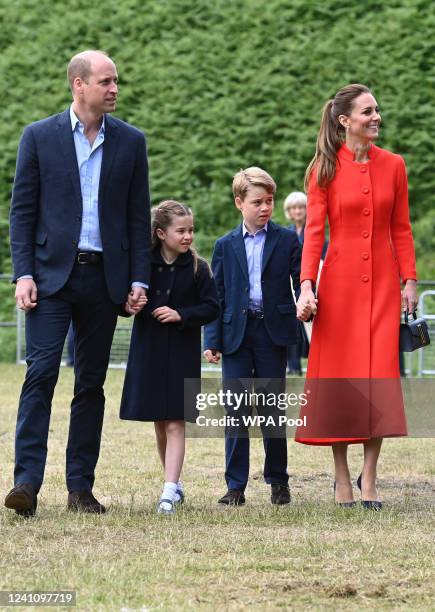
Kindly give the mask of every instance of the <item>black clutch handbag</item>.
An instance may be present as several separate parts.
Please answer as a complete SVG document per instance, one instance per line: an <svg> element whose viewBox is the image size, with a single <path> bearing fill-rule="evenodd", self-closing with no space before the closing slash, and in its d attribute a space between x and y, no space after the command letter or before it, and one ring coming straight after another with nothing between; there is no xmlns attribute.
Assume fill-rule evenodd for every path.
<svg viewBox="0 0 435 612"><path fill-rule="evenodd" d="M409 315L408 310L405 313L405 322L400 325L399 346L400 351L405 352L411 352L417 349L422 348L430 344L430 338L427 324L424 318L421 317L417 318L416 312L412 313L414 320L409 320Z"/></svg>

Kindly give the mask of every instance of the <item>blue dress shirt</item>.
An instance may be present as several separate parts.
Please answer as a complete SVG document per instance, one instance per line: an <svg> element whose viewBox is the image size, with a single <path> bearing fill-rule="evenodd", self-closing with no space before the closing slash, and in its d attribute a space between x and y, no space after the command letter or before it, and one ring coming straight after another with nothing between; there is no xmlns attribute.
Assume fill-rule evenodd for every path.
<svg viewBox="0 0 435 612"><path fill-rule="evenodd" d="M71 106L70 111L71 123L73 134L80 179L82 198L82 223L78 247L79 251L102 251L102 244L99 224L98 201L98 196L103 150L105 123L104 114L100 129L92 145L84 133L84 127Z"/></svg>
<svg viewBox="0 0 435 612"><path fill-rule="evenodd" d="M257 231L252 235L243 223L242 230L247 260L250 287L249 296L249 308L255 310L262 309L263 303L261 284L262 262L262 258L267 229L267 224L262 228Z"/></svg>
<svg viewBox="0 0 435 612"><path fill-rule="evenodd" d="M84 133L84 126L74 112L71 105L70 110L71 123L79 171L82 197L82 223L78 247L79 251L103 251L99 223L98 198L102 159L105 127L105 116L103 115L101 127L92 145ZM138 286L148 288L144 283L133 282L132 287Z"/></svg>

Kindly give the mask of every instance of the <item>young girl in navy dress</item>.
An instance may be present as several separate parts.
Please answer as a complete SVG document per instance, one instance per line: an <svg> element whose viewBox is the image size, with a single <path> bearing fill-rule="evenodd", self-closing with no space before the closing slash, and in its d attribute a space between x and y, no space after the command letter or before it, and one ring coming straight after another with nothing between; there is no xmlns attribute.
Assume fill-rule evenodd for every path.
<svg viewBox="0 0 435 612"><path fill-rule="evenodd" d="M151 277L146 306L134 319L127 369L122 396L120 415L122 419L154 422L158 452L164 469L165 481L157 512L164 514L173 514L177 504L184 500L184 492L180 477L185 451L185 420L194 421L196 413L192 405L185 405L184 379L201 379L201 326L217 318L220 310L216 287L208 263L198 256L192 246L194 228L192 212L186 205L168 199L152 209L152 232Z"/></svg>

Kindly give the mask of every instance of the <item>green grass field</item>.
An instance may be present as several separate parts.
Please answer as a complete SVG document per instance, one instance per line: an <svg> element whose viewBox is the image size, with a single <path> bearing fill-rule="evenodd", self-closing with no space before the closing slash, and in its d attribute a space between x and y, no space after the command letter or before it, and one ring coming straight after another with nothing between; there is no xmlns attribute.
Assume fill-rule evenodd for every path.
<svg viewBox="0 0 435 612"><path fill-rule="evenodd" d="M333 502L330 448L310 448L289 441L289 469L293 501L288 507L272 507L261 474L263 455L261 439L252 442L251 478L247 492L247 504L244 508L221 509L215 501L224 491L223 468L224 462L223 439L189 439L183 477L186 487L186 503L175 517L156 516L155 510L163 478L155 449L152 425L118 421L118 411L123 371L109 371L106 387L107 406L101 457L98 467L95 493L111 510L102 517L67 514L64 463L69 404L73 381L71 370L62 370L54 401L45 482L40 494L37 518L22 520L2 506L0 510L0 590L39 590L76 589L78 610L237 610L248 608L263 610L283 609L338 610L433 610L435 598L434 548L435 454L433 439L404 439L386 440L379 467L379 488L386 507L382 513L335 509ZM0 370L0 491L5 494L12 485L13 443L17 401L25 368L2 364ZM361 462L361 446L351 447L352 472L357 477Z"/></svg>

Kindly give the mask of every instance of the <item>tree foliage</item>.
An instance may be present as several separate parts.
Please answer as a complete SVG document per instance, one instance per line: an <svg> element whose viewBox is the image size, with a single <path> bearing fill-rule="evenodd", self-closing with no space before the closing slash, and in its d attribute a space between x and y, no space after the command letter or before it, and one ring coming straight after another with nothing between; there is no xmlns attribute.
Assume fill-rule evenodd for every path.
<svg viewBox="0 0 435 612"><path fill-rule="evenodd" d="M116 115L142 129L148 137L153 203L171 196L192 205L196 219L198 248L205 256L209 255L215 238L238 221L230 190L232 177L239 168L259 164L272 174L278 185L276 219L282 220L281 202L289 191L302 188L304 170L313 153L322 105L341 87L350 82L363 82L373 89L382 109L383 123L379 144L405 156L409 175L412 220L434 234L435 220L432 214L425 220L435 192L434 149L430 126L435 124L435 14L431 0L341 0L267 0L110 0L94 4L80 0L24 0L0 4L0 71L3 85L0 95L0 272L11 270L7 237L9 203L18 140L24 124L63 110L71 102L64 69L73 53L88 48L104 48L116 61L120 77L120 95ZM419 246L421 272L428 273L430 258Z"/></svg>

